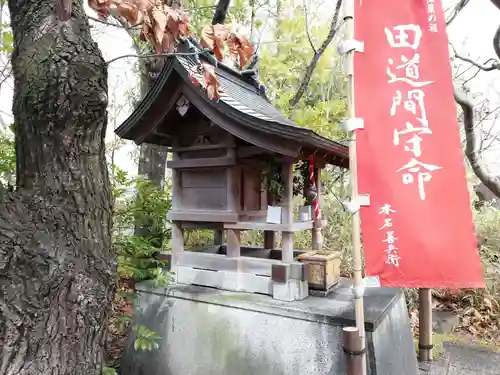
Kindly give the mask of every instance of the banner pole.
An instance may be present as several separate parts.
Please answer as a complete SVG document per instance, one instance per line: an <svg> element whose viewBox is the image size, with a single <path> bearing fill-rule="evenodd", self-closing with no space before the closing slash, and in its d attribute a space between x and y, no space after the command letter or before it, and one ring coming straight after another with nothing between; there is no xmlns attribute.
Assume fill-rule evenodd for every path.
<svg viewBox="0 0 500 375"><path fill-rule="evenodd" d="M356 326L359 332L361 351L365 352L365 342L364 305L363 301L364 287L362 271L361 241L360 224L360 217L359 208L352 214L352 242L354 266L354 280L355 310ZM347 81L347 120L355 119L354 73L354 61L355 49L352 49L346 53L345 58ZM351 202L356 202L358 199L358 192L356 146L356 129L350 132L349 157L349 164L351 180ZM354 39L354 0L343 0L343 20L345 23L345 39L348 41ZM366 375L366 354L362 354L362 375Z"/></svg>
<svg viewBox="0 0 500 375"><path fill-rule="evenodd" d="M432 340L432 290L428 288L420 288L419 291L419 360L422 362L432 361L432 347L433 349Z"/></svg>

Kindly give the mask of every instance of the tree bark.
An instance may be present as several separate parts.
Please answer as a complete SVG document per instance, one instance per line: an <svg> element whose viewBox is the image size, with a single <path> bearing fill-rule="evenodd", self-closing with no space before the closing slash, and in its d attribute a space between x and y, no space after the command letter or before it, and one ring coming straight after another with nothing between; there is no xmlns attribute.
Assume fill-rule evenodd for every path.
<svg viewBox="0 0 500 375"><path fill-rule="evenodd" d="M87 19L81 1L74 1L67 19L56 1L42 0L8 0L15 45L12 61L14 80L14 112L17 162L17 190L9 194L0 209L0 375L80 375L96 375L101 373L108 310L113 296L114 258L111 249L111 197L105 154L107 91L107 69L97 45L91 38Z"/></svg>

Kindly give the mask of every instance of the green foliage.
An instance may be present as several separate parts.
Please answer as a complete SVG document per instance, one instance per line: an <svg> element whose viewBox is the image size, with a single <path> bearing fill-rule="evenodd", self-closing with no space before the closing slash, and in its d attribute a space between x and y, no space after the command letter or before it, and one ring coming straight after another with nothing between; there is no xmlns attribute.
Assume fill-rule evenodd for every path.
<svg viewBox="0 0 500 375"><path fill-rule="evenodd" d="M166 261L158 260L156 256L163 246L165 240L170 239L171 233L166 227L165 217L171 206L171 200L170 189L157 187L147 180L141 177L135 178L129 178L123 170L115 167L113 176L113 188L112 192L115 199L113 246L117 256L118 270L118 276L125 279L131 279L137 282L149 280L156 285L164 285L170 280L164 271ZM129 235L132 230L140 232L140 235Z"/></svg>
<svg viewBox="0 0 500 375"><path fill-rule="evenodd" d="M309 84L302 98L296 106L291 106L290 101L294 96L299 88L305 74L305 68L310 63L313 53L307 33L304 12L301 8L295 8L292 15L283 16L279 18L273 31L276 37L276 42L261 45L260 62L261 76L265 82L268 95L279 109L300 126L308 127L318 133L331 139L344 139L345 135L338 126L340 119L344 118L346 107L343 99L344 85L344 80L338 72L338 62L334 50L334 43L328 48L319 60L313 73ZM319 23L317 27L313 27L310 31L311 39L317 47L322 43L328 32L328 27L323 23Z"/></svg>
<svg viewBox="0 0 500 375"><path fill-rule="evenodd" d="M168 284L168 279L163 270L167 262L156 259L156 255L159 249L151 245L149 238L146 236L130 236L122 235L114 238L114 248L117 256L118 272L118 276L125 279L133 279L135 282L148 281L154 282L156 286Z"/></svg>
<svg viewBox="0 0 500 375"><path fill-rule="evenodd" d="M116 318L113 323L115 328L120 331L124 329L130 324L132 320L130 316L126 315L121 315L117 317ZM134 298L135 300L135 295Z"/></svg>
<svg viewBox="0 0 500 375"><path fill-rule="evenodd" d="M284 192L284 185L281 165L270 159L268 162L267 170L262 174L262 180L264 188L267 189L274 198L276 203L282 200ZM308 161L300 161L294 165L293 180L293 195L296 196L302 195L304 191L304 186L308 184L309 180L309 166Z"/></svg>
<svg viewBox="0 0 500 375"><path fill-rule="evenodd" d="M13 36L11 30L10 25L5 23L0 23L0 53L6 53L9 57L13 50L13 41L14 43ZM2 8L4 4L0 2L0 6L2 6Z"/></svg>
<svg viewBox="0 0 500 375"><path fill-rule="evenodd" d="M136 350L149 351L155 350L159 348L159 342L162 338L154 332L150 330L146 327L142 325L136 325L134 329L136 336L136 338L134 343L134 347Z"/></svg>
<svg viewBox="0 0 500 375"><path fill-rule="evenodd" d="M138 223L141 225L148 225L149 229L148 235L154 237L168 237L170 232L165 227L165 218L167 213L171 206L171 198L169 185L163 188L159 188L143 177L129 178L126 172L116 167L115 166L113 177L113 188L112 193L115 198L115 214L114 218L115 230L120 231L126 230L132 228ZM136 191L136 195L132 194Z"/></svg>
<svg viewBox="0 0 500 375"><path fill-rule="evenodd" d="M4 131L0 131L0 182L5 183L13 184L13 180L15 175L16 165L15 147L15 143L13 135L9 129Z"/></svg>
<svg viewBox="0 0 500 375"><path fill-rule="evenodd" d="M104 375L118 375L117 371L114 368L106 366L103 366L101 374Z"/></svg>

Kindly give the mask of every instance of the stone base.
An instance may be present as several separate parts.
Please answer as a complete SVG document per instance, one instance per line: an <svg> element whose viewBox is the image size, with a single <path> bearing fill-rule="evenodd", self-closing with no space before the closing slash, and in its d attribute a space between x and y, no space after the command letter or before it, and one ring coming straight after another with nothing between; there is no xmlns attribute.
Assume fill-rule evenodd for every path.
<svg viewBox="0 0 500 375"><path fill-rule="evenodd" d="M346 375L345 360L342 348L342 327L355 325L353 297L348 282L343 279L328 298L309 297L301 301L283 302L264 295L222 291L210 288L184 285L177 285L151 290L141 286L134 324L142 324L162 337L159 349L151 352L134 351L132 336L125 350L120 373L126 375ZM418 375L418 365L403 292L397 289L370 288L365 291L365 320L367 347L367 366L369 375Z"/></svg>
<svg viewBox="0 0 500 375"><path fill-rule="evenodd" d="M297 300L302 300L308 297L308 282L294 279L290 279L283 283L273 282L273 298L277 300L285 301L289 302Z"/></svg>

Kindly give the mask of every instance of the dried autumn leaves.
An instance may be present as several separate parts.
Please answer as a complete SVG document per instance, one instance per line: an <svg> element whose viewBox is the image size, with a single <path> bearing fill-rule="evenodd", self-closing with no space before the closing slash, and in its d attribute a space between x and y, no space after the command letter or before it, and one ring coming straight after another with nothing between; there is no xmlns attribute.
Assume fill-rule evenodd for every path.
<svg viewBox="0 0 500 375"><path fill-rule="evenodd" d="M231 25L227 25L215 24L217 25L205 26L202 30L201 36L202 42L202 46L210 49L214 54L218 61L222 61L224 57L224 44L228 46L229 57L239 69L243 68L254 53L253 47L246 37L239 33L231 31ZM218 100L220 96L221 90L220 85L216 77L214 67L208 64L202 64L202 68L205 86L209 100Z"/></svg>
<svg viewBox="0 0 500 375"><path fill-rule="evenodd" d="M254 53L253 47L247 38L240 33L232 31L230 25L225 25L217 24L210 26L205 26L202 30L202 45L209 48L215 55L219 61L223 61L224 51L224 45L227 44L229 52L229 56L237 65L239 69L243 68Z"/></svg>
<svg viewBox="0 0 500 375"><path fill-rule="evenodd" d="M101 18L106 19L110 14L123 19L131 26L142 26L140 36L143 41L148 41L154 48L157 53L173 52L179 37L189 35L189 20L187 15L179 9L175 9L166 5L160 0L88 0L89 7L95 10Z"/></svg>
<svg viewBox="0 0 500 375"><path fill-rule="evenodd" d="M100 18L106 19L111 14L124 20L131 26L141 26L141 39L150 43L157 53L170 53L174 52L180 37L188 36L190 34L189 19L186 13L181 10L165 5L162 0L88 0L89 7L96 11ZM215 55L218 60L222 61L224 57L225 45L227 45L229 57L238 68L242 69L247 63L253 54L253 47L246 37L239 33L232 30L230 25L217 25L203 27L201 37L203 46L209 48ZM210 99L218 99L221 89L216 77L214 67L203 63L197 68L202 72L204 79L203 85Z"/></svg>

